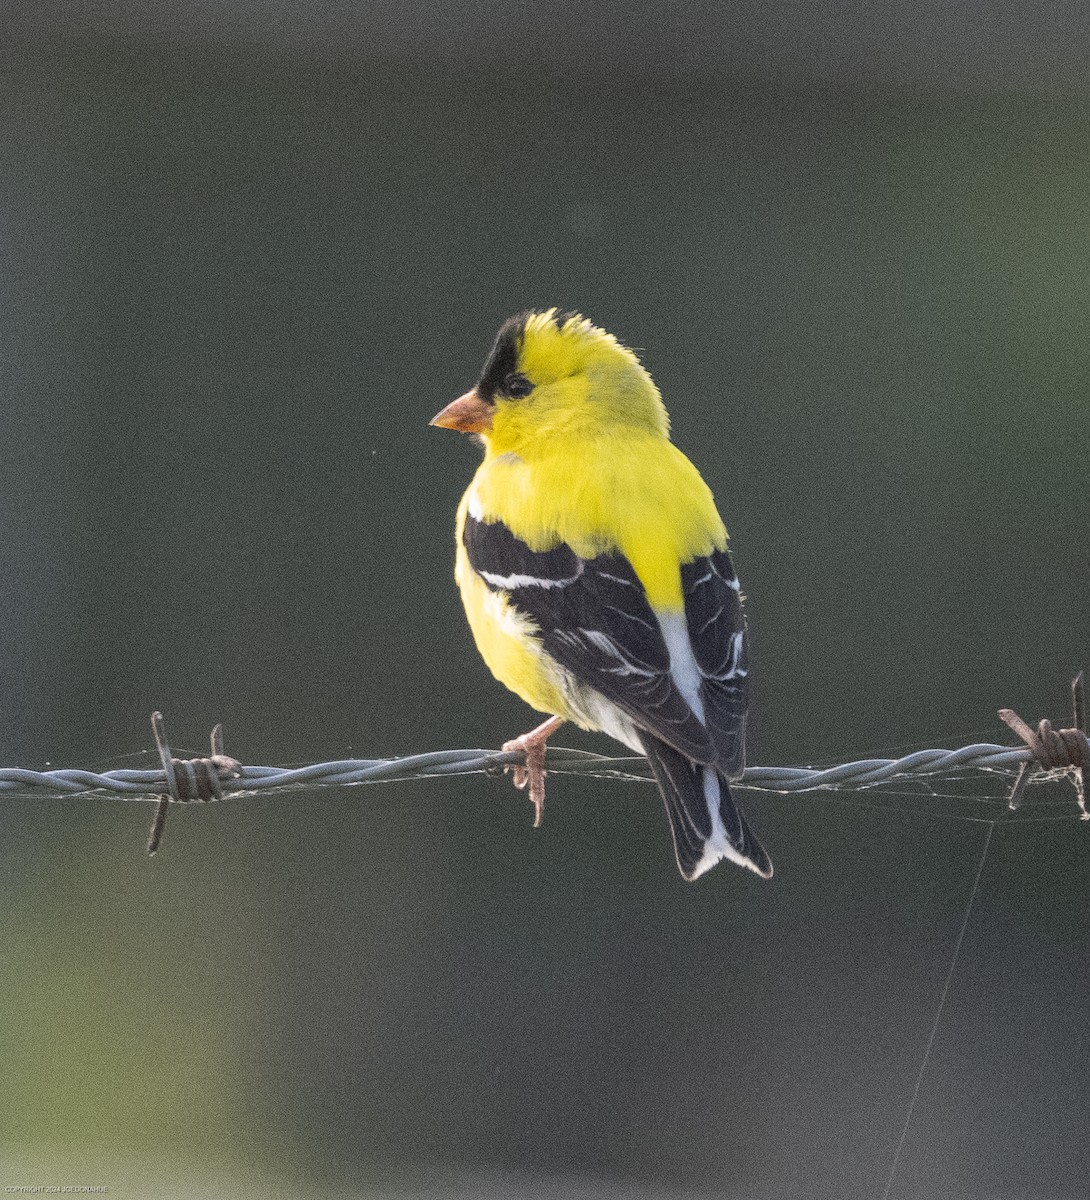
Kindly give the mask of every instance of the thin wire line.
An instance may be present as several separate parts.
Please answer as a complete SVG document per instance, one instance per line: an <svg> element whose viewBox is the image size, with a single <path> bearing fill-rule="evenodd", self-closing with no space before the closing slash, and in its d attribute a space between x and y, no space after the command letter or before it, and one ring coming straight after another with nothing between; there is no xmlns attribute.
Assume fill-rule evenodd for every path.
<svg viewBox="0 0 1090 1200"><path fill-rule="evenodd" d="M910 1101L904 1124L891 1164L889 1176L881 1200L888 1200L895 1178L898 1164L908 1133L924 1076L937 1033L980 882L987 857L993 832L997 821L993 820L990 824L984 842L970 893L935 1016Z"/></svg>

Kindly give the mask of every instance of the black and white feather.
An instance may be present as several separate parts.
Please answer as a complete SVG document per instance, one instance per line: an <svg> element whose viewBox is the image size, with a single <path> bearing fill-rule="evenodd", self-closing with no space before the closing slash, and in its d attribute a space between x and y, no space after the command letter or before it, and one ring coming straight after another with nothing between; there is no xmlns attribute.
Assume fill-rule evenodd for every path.
<svg viewBox="0 0 1090 1200"><path fill-rule="evenodd" d="M728 553L718 550L681 566L684 613L656 613L631 565L619 551L584 559L566 545L535 552L500 522L482 521L469 514L462 535L470 565L490 589L503 594L509 604L531 623L543 651L558 666L567 701L582 724L601 729L648 757L666 805L681 873L691 880L725 857L768 877L772 864L733 802L727 783L743 772L747 692L746 635L739 587Z"/></svg>

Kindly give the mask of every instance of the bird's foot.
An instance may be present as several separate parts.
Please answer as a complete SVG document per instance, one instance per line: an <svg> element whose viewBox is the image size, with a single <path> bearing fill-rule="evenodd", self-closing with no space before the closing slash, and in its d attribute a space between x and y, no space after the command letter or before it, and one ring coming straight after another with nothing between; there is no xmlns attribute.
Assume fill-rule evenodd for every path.
<svg viewBox="0 0 1090 1200"><path fill-rule="evenodd" d="M506 752L522 752L526 763L508 768L511 772L514 785L521 790L529 787L529 796L535 812L533 828L540 827L543 818L545 795L545 763L547 739L564 723L562 718L552 717L534 730L504 743L502 749Z"/></svg>

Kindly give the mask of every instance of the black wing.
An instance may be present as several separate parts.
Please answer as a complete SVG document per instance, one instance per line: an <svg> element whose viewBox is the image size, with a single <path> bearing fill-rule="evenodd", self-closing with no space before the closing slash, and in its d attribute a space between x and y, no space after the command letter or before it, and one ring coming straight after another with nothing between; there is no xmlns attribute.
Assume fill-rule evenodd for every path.
<svg viewBox="0 0 1090 1200"><path fill-rule="evenodd" d="M468 515L462 537L472 566L490 588L504 593L511 604L537 626L545 651L575 677L617 705L640 728L657 736L694 762L716 763L720 751L671 679L670 654L642 586L625 556L612 552L584 560L565 544L546 552L534 552L500 522L481 522Z"/></svg>
<svg viewBox="0 0 1090 1200"><path fill-rule="evenodd" d="M690 640L701 677L701 695L704 706L707 731L718 753L718 765L726 778L738 778L745 766L745 726L748 701L748 663L745 624L738 581L727 551L717 551L686 564L681 569L686 616Z"/></svg>

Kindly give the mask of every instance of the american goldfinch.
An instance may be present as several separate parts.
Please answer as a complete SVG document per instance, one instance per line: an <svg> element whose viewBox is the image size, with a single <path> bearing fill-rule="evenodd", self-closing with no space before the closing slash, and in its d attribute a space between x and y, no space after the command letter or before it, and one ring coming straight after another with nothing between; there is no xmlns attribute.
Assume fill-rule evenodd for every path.
<svg viewBox="0 0 1090 1200"><path fill-rule="evenodd" d="M681 875L692 881L724 858L769 878L773 865L734 802L727 783L743 773L747 691L746 635L739 584L727 551L727 534L709 489L693 465L669 440L669 421L659 391L633 351L583 317L550 310L519 314L502 325L476 386L442 410L431 424L479 435L485 456L457 510L455 576L477 647L495 677L550 720L504 747L524 751L526 766L515 773L518 786L529 785L539 824L544 796L545 739L564 721L605 732L648 759L665 804Z"/></svg>

